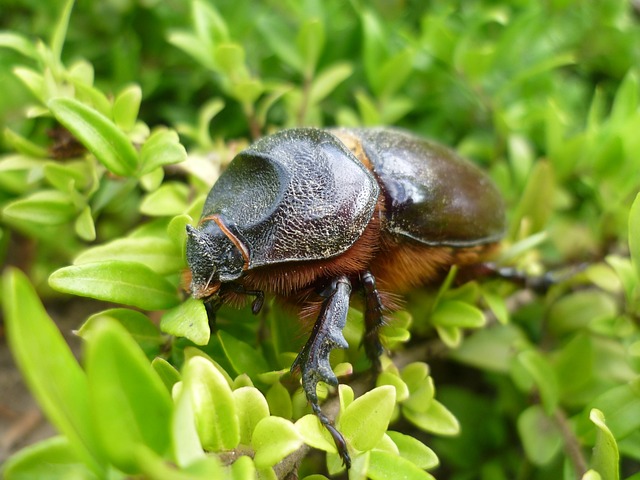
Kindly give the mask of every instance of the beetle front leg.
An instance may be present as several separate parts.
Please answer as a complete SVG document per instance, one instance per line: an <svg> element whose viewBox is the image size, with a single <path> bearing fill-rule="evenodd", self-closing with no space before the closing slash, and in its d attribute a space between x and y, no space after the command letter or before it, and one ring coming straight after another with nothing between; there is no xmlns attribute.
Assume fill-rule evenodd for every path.
<svg viewBox="0 0 640 480"><path fill-rule="evenodd" d="M207 315L209 327L211 332L216 331L216 320L217 312L222 305L222 301L220 297L216 295L216 296L204 302L205 310Z"/></svg>
<svg viewBox="0 0 640 480"><path fill-rule="evenodd" d="M368 270L360 276L365 295L365 310L364 314L365 326L365 333L363 339L364 349L375 371L380 372L381 366L379 357L383 352L383 347L379 338L379 329L384 324L383 307L378 290L377 290L374 276Z"/></svg>
<svg viewBox="0 0 640 480"><path fill-rule="evenodd" d="M344 437L334 426L330 419L324 415L319 406L316 388L320 380L337 387L338 381L330 366L329 359L330 352L336 348L347 348L348 344L343 335L342 331L346 323L351 287L349 279L344 275L335 279L326 291L326 298L322 305L321 311L309 339L293 363L292 371L300 367L303 388L314 412L333 437L338 451L346 467L350 469L350 460Z"/></svg>

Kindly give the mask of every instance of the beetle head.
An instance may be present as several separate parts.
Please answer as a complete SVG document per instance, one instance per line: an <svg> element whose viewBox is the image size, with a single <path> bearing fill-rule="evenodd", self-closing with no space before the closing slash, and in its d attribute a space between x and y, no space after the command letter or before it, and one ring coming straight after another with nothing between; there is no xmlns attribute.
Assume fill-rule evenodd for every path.
<svg viewBox="0 0 640 480"><path fill-rule="evenodd" d="M244 262L241 253L214 222L208 222L200 228L195 228L190 225L186 225L187 233L187 239L186 250L187 262L191 271L192 277L190 288L193 297L206 299L216 294L222 283L234 280L241 276Z"/></svg>

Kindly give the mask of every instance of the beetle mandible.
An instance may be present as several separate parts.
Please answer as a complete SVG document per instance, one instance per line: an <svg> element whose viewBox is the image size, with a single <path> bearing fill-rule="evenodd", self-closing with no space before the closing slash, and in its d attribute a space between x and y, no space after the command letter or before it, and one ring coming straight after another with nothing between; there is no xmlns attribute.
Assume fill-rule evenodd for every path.
<svg viewBox="0 0 640 480"><path fill-rule="evenodd" d="M394 306L390 296L438 280L454 265L470 265L484 261L502 238L506 223L502 197L487 175L449 149L400 130L383 128L329 129L302 128L287 130L262 138L236 156L211 189L197 227L187 226L187 259L191 275L190 294L215 306L248 295L255 296L253 312L261 310L265 292L299 307L305 316L316 316L311 335L294 362L291 370L300 370L303 388L315 414L330 432L347 467L351 463L344 438L320 409L315 387L320 380L335 386L338 382L328 362L331 350L348 346L343 334L352 289L363 291L365 330L363 344L367 355L376 367L383 349L377 334L386 310Z"/></svg>

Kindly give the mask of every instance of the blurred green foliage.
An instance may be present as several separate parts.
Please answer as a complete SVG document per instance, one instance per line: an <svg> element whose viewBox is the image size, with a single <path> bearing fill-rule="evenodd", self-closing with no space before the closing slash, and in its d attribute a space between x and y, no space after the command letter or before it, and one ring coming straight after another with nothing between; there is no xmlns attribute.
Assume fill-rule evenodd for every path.
<svg viewBox="0 0 640 480"><path fill-rule="evenodd" d="M636 3L621 0L475 1L458 2L299 0L273 1L66 1L4 0L0 20L0 209L0 253L5 264L19 265L31 281L12 268L5 271L2 300L10 345L35 396L61 435L17 454L6 466L5 476L124 478L128 473L153 478L284 478L287 454L301 452L300 476L339 475L342 469L333 444L309 412L299 384L287 371L303 341L301 328L274 304L262 320L245 310L222 310L216 331L211 333L202 303L186 299L180 288L185 226L198 218L207 190L236 152L261 135L294 125L397 125L452 146L488 170L508 201L509 229L498 261L535 275L556 268L558 283L543 295L524 294L502 280L455 286L455 270L435 292L416 292L382 333L394 356L385 357L376 388L356 398L350 386L340 386L338 421L355 455L350 478L432 477L454 479L633 478L640 467L640 316L640 108L640 14ZM60 291L124 305L91 315L79 331L87 346L82 368L73 358L41 306ZM362 335L362 313L352 308L344 335L352 347L333 356L336 370L356 378L369 367L358 346ZM307 453L307 446L326 452L326 458Z"/></svg>

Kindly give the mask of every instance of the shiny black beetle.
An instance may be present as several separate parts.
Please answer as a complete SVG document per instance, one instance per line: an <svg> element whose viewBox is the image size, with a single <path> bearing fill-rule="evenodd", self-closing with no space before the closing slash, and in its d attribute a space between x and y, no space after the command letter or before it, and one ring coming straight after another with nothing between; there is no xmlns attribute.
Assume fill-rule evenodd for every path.
<svg viewBox="0 0 640 480"><path fill-rule="evenodd" d="M452 265L469 265L483 261L495 248L505 229L504 206L496 187L482 171L447 148L401 131L387 128L335 129L300 128L288 130L263 138L236 156L209 192L198 227L188 226L187 258L191 273L190 288L192 295L216 306L245 295L254 295L253 312L260 310L265 291L300 308L304 316L317 316L310 338L291 367L301 371L303 388L314 411L332 435L347 468L350 462L345 440L320 409L316 392L317 381L338 384L328 360L331 349L348 347L342 332L353 286L364 292L365 337L363 341L366 353L376 367L382 348L377 335L385 310L393 307L390 295L440 279Z"/></svg>

